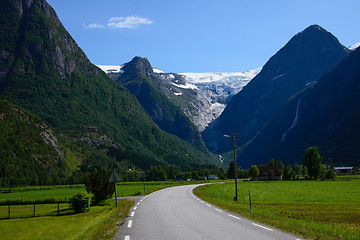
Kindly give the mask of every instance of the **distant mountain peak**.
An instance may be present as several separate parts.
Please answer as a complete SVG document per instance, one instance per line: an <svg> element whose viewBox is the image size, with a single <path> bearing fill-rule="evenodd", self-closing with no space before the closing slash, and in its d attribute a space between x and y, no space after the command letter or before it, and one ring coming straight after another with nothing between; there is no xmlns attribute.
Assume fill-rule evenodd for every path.
<svg viewBox="0 0 360 240"><path fill-rule="evenodd" d="M359 47L360 47L360 42L357 43L349 47L349 50L353 51Z"/></svg>
<svg viewBox="0 0 360 240"><path fill-rule="evenodd" d="M145 73L146 75L150 75L154 73L153 69L148 59L137 56L136 56L129 62L124 65L121 70L122 70L129 73L132 72L141 73Z"/></svg>

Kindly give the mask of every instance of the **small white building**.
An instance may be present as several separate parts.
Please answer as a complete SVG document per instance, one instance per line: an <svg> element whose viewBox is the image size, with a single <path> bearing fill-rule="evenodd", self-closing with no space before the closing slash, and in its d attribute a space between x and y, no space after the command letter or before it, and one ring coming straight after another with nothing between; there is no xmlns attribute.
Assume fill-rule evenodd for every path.
<svg viewBox="0 0 360 240"><path fill-rule="evenodd" d="M336 172L337 173L352 173L354 171L354 167L334 167L334 169Z"/></svg>

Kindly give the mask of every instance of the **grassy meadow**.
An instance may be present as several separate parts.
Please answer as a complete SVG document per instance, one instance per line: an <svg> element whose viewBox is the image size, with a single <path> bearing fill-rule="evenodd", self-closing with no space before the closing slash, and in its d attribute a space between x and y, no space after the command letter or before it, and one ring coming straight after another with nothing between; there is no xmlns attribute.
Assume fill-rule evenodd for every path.
<svg viewBox="0 0 360 240"><path fill-rule="evenodd" d="M62 201L67 200L74 195L79 192L86 192L85 185L69 185L47 186L38 186L20 187L12 188L12 193L6 193L4 190L0 195L0 204L7 201L7 200L20 202L23 201L33 201L49 199L53 199L56 201ZM167 187L185 184L203 183L205 181L189 182L165 181L156 181L150 182L145 182L145 194L144 191L143 182L123 182L117 183L117 191L118 197L127 196L146 195L153 192Z"/></svg>
<svg viewBox="0 0 360 240"><path fill-rule="evenodd" d="M207 201L222 208L232 211L244 216L276 227L297 234L313 239L360 239L360 177L356 177L340 178L336 181L238 181L238 190L239 198L237 202L232 201L235 194L234 183L217 184L202 186L194 190L195 194ZM252 208L250 211L249 202L249 189L251 192Z"/></svg>
<svg viewBox="0 0 360 240"><path fill-rule="evenodd" d="M36 217L33 217L33 205L23 205L11 206L11 218L7 220L8 214L8 205L0 206L0 233L1 239L111 239L120 225L123 223L133 202L125 200L119 200L117 209L113 199L109 199L99 206L95 206L91 207L89 212L78 214L73 214L67 203L60 203L60 212L61 216L57 216L57 204L50 204L36 205ZM34 201L48 199L63 200L68 199L79 192L86 192L84 185L73 185L69 186L53 186L21 187L13 188L11 193L0 193L0 203L8 200L17 201ZM201 182L179 182L169 181L167 182L145 182L145 194L142 182L123 182L117 184L117 192L119 197L124 196L145 195L160 189L176 185L200 183Z"/></svg>
<svg viewBox="0 0 360 240"><path fill-rule="evenodd" d="M109 199L101 206L97 206L91 207L90 211L81 214L60 216L52 216L28 218L0 220L0 234L3 239L55 239L111 239L120 225L123 223L130 207L132 206L133 202L125 200L119 200L117 209L113 200Z"/></svg>

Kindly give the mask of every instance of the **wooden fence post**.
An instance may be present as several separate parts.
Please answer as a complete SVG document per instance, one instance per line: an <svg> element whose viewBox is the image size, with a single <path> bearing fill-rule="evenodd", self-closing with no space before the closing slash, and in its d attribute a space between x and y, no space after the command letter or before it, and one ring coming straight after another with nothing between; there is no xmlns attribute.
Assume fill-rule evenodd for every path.
<svg viewBox="0 0 360 240"><path fill-rule="evenodd" d="M251 193L249 188L249 199L250 209L250 211L252 207L251 204Z"/></svg>

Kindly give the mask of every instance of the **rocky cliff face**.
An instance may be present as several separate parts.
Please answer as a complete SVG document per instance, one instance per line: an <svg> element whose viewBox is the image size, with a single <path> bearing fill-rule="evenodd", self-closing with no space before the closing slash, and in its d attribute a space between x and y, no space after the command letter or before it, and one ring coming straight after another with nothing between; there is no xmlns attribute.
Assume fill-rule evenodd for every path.
<svg viewBox="0 0 360 240"><path fill-rule="evenodd" d="M190 83L183 75L172 73L155 73L161 79L164 84L162 91L166 94L168 98L172 100L176 105L178 105L197 127L199 131L204 130L207 125L219 116L225 106L222 104L216 104L217 95L215 95L212 91L208 90L202 90L198 89L196 85Z"/></svg>
<svg viewBox="0 0 360 240"><path fill-rule="evenodd" d="M290 97L317 81L326 71L341 61L348 51L333 35L317 25L313 25L296 35L266 63L261 72L239 93L231 99L221 116L212 123L202 134L204 140L210 150L220 153L230 150L231 147L223 136L225 134L230 134L234 132L238 134L238 145L242 145L253 139L269 120L273 118Z"/></svg>

